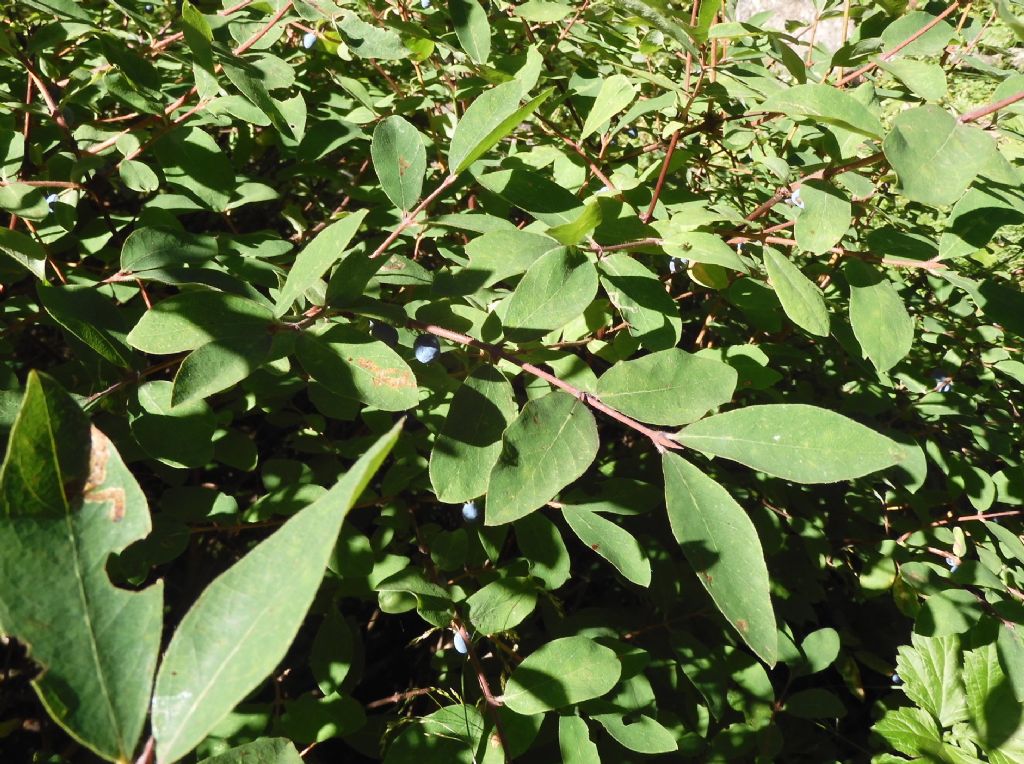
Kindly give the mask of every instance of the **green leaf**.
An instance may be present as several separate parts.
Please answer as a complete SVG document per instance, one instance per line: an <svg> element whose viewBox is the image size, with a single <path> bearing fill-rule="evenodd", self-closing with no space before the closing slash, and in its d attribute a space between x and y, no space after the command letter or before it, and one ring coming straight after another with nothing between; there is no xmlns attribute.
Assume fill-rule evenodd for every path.
<svg viewBox="0 0 1024 764"><path fill-rule="evenodd" d="M830 322L823 295L817 285L805 276L791 260L772 248L766 247L764 251L764 261L769 278L787 316L796 324L810 333L819 336L829 336Z"/></svg>
<svg viewBox="0 0 1024 764"><path fill-rule="evenodd" d="M217 253L216 245L212 238L191 235L178 230L152 227L143 227L135 230L127 237L122 248L120 263L120 270L124 273L133 273L191 262L197 262L210 259Z"/></svg>
<svg viewBox="0 0 1024 764"><path fill-rule="evenodd" d="M105 569L109 557L149 534L151 526L147 500L111 441L94 427L72 398L47 376L31 372L0 471L0 619L4 633L22 641L41 670L32 683L52 718L78 741L107 760L130 761L143 728L160 642L163 594L159 582L140 592L127 591L112 584Z"/></svg>
<svg viewBox="0 0 1024 764"><path fill-rule="evenodd" d="M629 78L621 74L616 74L603 80L602 84L595 101L584 123L580 137L581 141L597 131L631 103L636 96L636 90Z"/></svg>
<svg viewBox="0 0 1024 764"><path fill-rule="evenodd" d="M837 658L840 648L840 637L834 628L821 628L807 635L800 645L803 660L794 667L794 675L808 675L822 671L830 666Z"/></svg>
<svg viewBox="0 0 1024 764"><path fill-rule="evenodd" d="M1014 695L1013 688L1000 667L996 643L993 642L963 653L963 676L966 689L967 713L985 751L990 753L990 760L994 762L1015 762L1024 757L1024 714ZM997 751L1006 758L997 759L993 754Z"/></svg>
<svg viewBox="0 0 1024 764"><path fill-rule="evenodd" d="M609 520L594 512L566 504L562 509L562 513L568 525L583 543L612 564L624 577L640 586L646 587L650 585L651 577L651 566L636 538L616 523Z"/></svg>
<svg viewBox="0 0 1024 764"><path fill-rule="evenodd" d="M212 341L194 350L183 360L174 377L171 401L173 406L208 397L228 389L246 378L268 358L272 344L272 337L268 334L251 337Z"/></svg>
<svg viewBox="0 0 1024 764"><path fill-rule="evenodd" d="M677 305L658 277L631 256L624 254L611 254L601 259L598 264L603 288L609 299L627 323L630 335L637 339L646 349L654 351L675 347L681 338L682 322Z"/></svg>
<svg viewBox="0 0 1024 764"><path fill-rule="evenodd" d="M954 203L962 196L978 172L990 161L996 145L979 128L959 123L956 118L940 107L931 104L900 111L882 145L885 157L897 174L903 194L910 200L937 207Z"/></svg>
<svg viewBox="0 0 1024 764"><path fill-rule="evenodd" d="M261 738L254 741L228 750L215 756L201 760L200 764L302 764L302 759L290 740L283 738Z"/></svg>
<svg viewBox="0 0 1024 764"><path fill-rule="evenodd" d="M457 37L463 49L475 63L480 64L486 63L490 54L491 42L491 33L486 11L477 0L448 0L448 8Z"/></svg>
<svg viewBox="0 0 1024 764"><path fill-rule="evenodd" d="M786 700L784 709L787 713L799 718L810 719L835 719L844 717L846 713L846 708L842 701L831 691L818 687L814 687L793 693Z"/></svg>
<svg viewBox="0 0 1024 764"><path fill-rule="evenodd" d="M901 445L861 424L832 411L804 404L770 404L750 406L709 417L686 427L673 437L682 444L705 453L723 457L774 476L800 483L825 483L851 479L884 469L902 461L907 454Z"/></svg>
<svg viewBox="0 0 1024 764"><path fill-rule="evenodd" d="M1002 20L1011 30L1018 40L1024 41L1024 22L1011 11L1007 0L996 0L996 5L999 15Z"/></svg>
<svg viewBox="0 0 1024 764"><path fill-rule="evenodd" d="M560 246L558 242L547 236L513 229L508 231L491 231L475 238L466 245L465 250L470 259L468 266L463 270L461 275L482 287L488 287L498 282L523 273L541 256Z"/></svg>
<svg viewBox="0 0 1024 764"><path fill-rule="evenodd" d="M800 198L804 206L797 217L795 227L795 237L800 248L817 255L828 251L840 241L850 227L852 216L851 204L849 198L835 186L827 182L818 180L808 180L799 187Z"/></svg>
<svg viewBox="0 0 1024 764"><path fill-rule="evenodd" d="M487 635L507 631L516 627L534 610L537 600L536 588L528 578L503 578L486 585L465 600L469 610L470 621L478 632Z"/></svg>
<svg viewBox="0 0 1024 764"><path fill-rule="evenodd" d="M213 33L209 23L200 11L188 0L184 0L181 7L181 21L184 38L192 53L192 67L199 98L206 99L215 96L218 88L211 43L213 39Z"/></svg>
<svg viewBox="0 0 1024 764"><path fill-rule="evenodd" d="M280 317L290 310L294 302L316 283L334 263L341 259L367 213L366 209L347 215L324 229L298 254L291 268L277 301L275 316Z"/></svg>
<svg viewBox="0 0 1024 764"><path fill-rule="evenodd" d="M124 316L108 298L92 287L84 286L50 287L40 283L38 290L41 303L52 318L72 335L86 344L99 355L108 361L123 368L132 368L137 357L126 344L127 328L124 323Z"/></svg>
<svg viewBox="0 0 1024 764"><path fill-rule="evenodd" d="M730 401L736 388L737 373L730 365L714 359L695 356L674 348L649 354L635 360L619 362L600 377L596 392L601 401L634 418L654 424L669 425L681 425L695 421L713 409Z"/></svg>
<svg viewBox="0 0 1024 764"><path fill-rule="evenodd" d="M515 15L528 21L538 23L552 23L560 21L573 13L572 7L562 3L549 0L527 0L527 2L517 5L514 11Z"/></svg>
<svg viewBox="0 0 1024 764"><path fill-rule="evenodd" d="M703 263L716 265L743 273L749 271L747 266L732 247L725 243L721 236L699 231L672 232L670 237L666 239L664 248L666 253L675 257L685 258L696 263Z"/></svg>
<svg viewBox="0 0 1024 764"><path fill-rule="evenodd" d="M563 764L600 764L600 758L597 746L593 742L590 737L586 721L578 716L558 716L558 741Z"/></svg>
<svg viewBox="0 0 1024 764"><path fill-rule="evenodd" d="M558 527L541 513L533 513L517 521L515 525L517 545L530 567L530 574L542 581L547 589L554 591L561 587L570 578L570 559L568 551Z"/></svg>
<svg viewBox="0 0 1024 764"><path fill-rule="evenodd" d="M158 190L160 183L159 178L153 170L146 164L137 160L125 159L118 166L119 175L127 187L141 193L148 193Z"/></svg>
<svg viewBox="0 0 1024 764"><path fill-rule="evenodd" d="M209 407L199 398L178 406L172 406L173 386L170 381L158 380L141 385L138 392L139 402L145 412L131 420L131 433L146 454L172 467L185 468L202 467L213 458L212 438L217 423Z"/></svg>
<svg viewBox="0 0 1024 764"><path fill-rule="evenodd" d="M459 120L452 138L448 156L451 174L459 175L531 115L552 93L553 89L546 90L521 107L517 107L522 97L522 84L516 80L502 84L484 93L473 102Z"/></svg>
<svg viewBox="0 0 1024 764"><path fill-rule="evenodd" d="M455 393L447 416L431 452L429 466L430 480L439 501L453 503L470 500L483 495L487 489L489 475L500 454L502 433L518 412L512 386L501 372L489 365L483 365L473 372Z"/></svg>
<svg viewBox="0 0 1024 764"><path fill-rule="evenodd" d="M694 56L701 56L691 40L692 36L687 26L680 24L675 20L679 14L656 0L615 0L616 4L651 24L656 29L674 40L688 53Z"/></svg>
<svg viewBox="0 0 1024 764"><path fill-rule="evenodd" d="M225 152L209 134L197 127L176 129L155 143L153 149L163 171L164 178L169 184L177 186L185 195L198 201L207 209L218 212L224 211L237 187L234 170Z"/></svg>
<svg viewBox="0 0 1024 764"><path fill-rule="evenodd" d="M281 661L305 617L318 588L344 518L392 448L400 432L401 423L377 441L323 497L288 520L279 530L264 540L209 585L181 621L171 639L157 677L152 706L152 722L159 762L172 764L193 749Z"/></svg>
<svg viewBox="0 0 1024 764"><path fill-rule="evenodd" d="M263 113L283 136L298 139L291 126L280 111L278 106L271 97L262 79L260 70L239 58L235 58L231 61L225 60L221 61L222 70L238 91Z"/></svg>
<svg viewBox="0 0 1024 764"><path fill-rule="evenodd" d="M518 341L530 340L565 325L580 315L595 297L598 287L598 276L595 266L586 255L577 250L557 248L538 258L529 268L510 298L503 323L509 338Z"/></svg>
<svg viewBox="0 0 1024 764"><path fill-rule="evenodd" d="M911 91L927 101L941 101L947 96L948 88L946 74L942 67L935 63L905 59L900 60L884 61L879 59L877 65L887 71L902 82Z"/></svg>
<svg viewBox="0 0 1024 764"><path fill-rule="evenodd" d="M595 200L591 200L576 217L565 223L551 227L546 231L546 235L567 246L574 246L580 244L602 221L602 211L600 206Z"/></svg>
<svg viewBox="0 0 1024 764"><path fill-rule="evenodd" d="M857 132L872 138L882 138L883 130L879 119L851 94L827 84L807 83L780 89L768 97L761 106L762 111L779 112L791 117L800 117L826 123Z"/></svg>
<svg viewBox="0 0 1024 764"><path fill-rule="evenodd" d="M374 130L371 145L371 154L373 165L382 189L395 206L404 211L411 210L420 198L426 167L426 151L421 134L414 126L400 116L395 115L379 122Z"/></svg>
<svg viewBox="0 0 1024 764"><path fill-rule="evenodd" d="M407 363L393 350L385 344L372 338L350 325L335 325L318 337L306 331L299 336L297 355L303 367L310 376L336 395L368 404L389 411L402 411L414 407L418 400L418 388L415 377Z"/></svg>
<svg viewBox="0 0 1024 764"><path fill-rule="evenodd" d="M143 352L161 355L193 350L213 340L249 340L256 336L269 336L273 323L273 316L270 310L258 303L235 295L206 289L195 289L164 300L145 313L127 336L128 344Z"/></svg>
<svg viewBox="0 0 1024 764"><path fill-rule="evenodd" d="M501 454L490 474L487 497L486 525L500 525L523 517L545 505L563 488L583 474L596 457L599 443L597 428L593 415L585 404L566 393L555 391L527 403L519 415L503 433Z"/></svg>
<svg viewBox="0 0 1024 764"><path fill-rule="evenodd" d="M897 652L897 672L903 681L903 687L908 697L938 720L942 727L950 727L955 723L967 720L967 704L960 671L963 660L960 649L959 637L953 636L928 638L915 633L911 635L912 646L901 646Z"/></svg>
<svg viewBox="0 0 1024 764"><path fill-rule="evenodd" d="M621 672L619 660L613 651L585 637L573 636L554 640L542 646L517 666L505 686L503 697L504 705L517 713L531 715L571 705L604 695L617 683Z"/></svg>
<svg viewBox="0 0 1024 764"><path fill-rule="evenodd" d="M666 504L672 532L698 577L728 622L755 653L771 667L777 659L777 628L769 592L769 580L760 541L753 524L743 509L722 486L681 457L672 453L664 453L662 460L665 482Z"/></svg>
<svg viewBox="0 0 1024 764"><path fill-rule="evenodd" d="M364 21L350 11L346 11L337 27L349 49L359 57L380 60L400 60L410 56L411 52L402 42L400 35L391 28L380 28Z"/></svg>
<svg viewBox="0 0 1024 764"><path fill-rule="evenodd" d="M46 252L40 244L30 237L18 231L9 229L5 226L0 226L0 252L27 270L41 280L45 280Z"/></svg>
<svg viewBox="0 0 1024 764"><path fill-rule="evenodd" d="M35 221L44 220L51 212L41 189L37 187L15 181L0 186L0 208L20 217Z"/></svg>
<svg viewBox="0 0 1024 764"><path fill-rule="evenodd" d="M850 286L849 314L854 334L864 353L879 372L885 372L894 366L910 352L914 337L914 323L897 291L885 276L866 263L855 259L848 259L843 265L843 272Z"/></svg>
<svg viewBox="0 0 1024 764"><path fill-rule="evenodd" d="M872 729L888 741L891 746L908 756L933 755L941 750L941 732L934 718L926 712L918 708L899 708L899 709L887 711L884 716Z"/></svg>

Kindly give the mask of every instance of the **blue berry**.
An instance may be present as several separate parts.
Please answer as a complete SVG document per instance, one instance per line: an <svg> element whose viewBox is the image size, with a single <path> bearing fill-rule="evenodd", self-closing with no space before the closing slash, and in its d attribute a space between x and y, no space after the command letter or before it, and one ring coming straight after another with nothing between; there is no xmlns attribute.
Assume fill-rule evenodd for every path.
<svg viewBox="0 0 1024 764"><path fill-rule="evenodd" d="M900 685L904 682L897 673L893 673L891 679L893 685Z"/></svg>
<svg viewBox="0 0 1024 764"><path fill-rule="evenodd" d="M627 135L631 138L635 138L638 136L638 132L636 128L631 127L626 130Z"/></svg>
<svg viewBox="0 0 1024 764"><path fill-rule="evenodd" d="M309 49L313 47L316 43L318 38L315 32L307 32L302 39L302 44L305 49Z"/></svg>
<svg viewBox="0 0 1024 764"><path fill-rule="evenodd" d="M396 329L390 325L380 322L370 320L370 332L372 336L393 348L397 346L398 342L398 333Z"/></svg>
<svg viewBox="0 0 1024 764"><path fill-rule="evenodd" d="M947 557L945 560L951 572L955 572L958 568L958 563L952 558Z"/></svg>
<svg viewBox="0 0 1024 764"><path fill-rule="evenodd" d="M153 5L147 3L144 7L145 12L148 13L152 13L153 11Z"/></svg>
<svg viewBox="0 0 1024 764"><path fill-rule="evenodd" d="M431 6L431 0L420 0L420 2L421 8L425 9L429 9Z"/></svg>
<svg viewBox="0 0 1024 764"><path fill-rule="evenodd" d="M459 631L454 632L454 637L453 641L456 651L463 655L468 654L468 646Z"/></svg>
<svg viewBox="0 0 1024 764"><path fill-rule="evenodd" d="M469 501L464 504L462 508L462 515L466 523L475 523L479 518L479 509L474 501Z"/></svg>
<svg viewBox="0 0 1024 764"><path fill-rule="evenodd" d="M436 360L440 353L439 341L435 336L427 334L422 334L415 340L414 347L415 357L420 363L427 364Z"/></svg>
<svg viewBox="0 0 1024 764"><path fill-rule="evenodd" d="M56 193L52 193L47 196L45 200L47 204L51 211L55 202L59 201L59 197Z"/></svg>
<svg viewBox="0 0 1024 764"><path fill-rule="evenodd" d="M671 274L675 274L684 270L688 264L688 259L674 257L669 260L669 270Z"/></svg>
<svg viewBox="0 0 1024 764"><path fill-rule="evenodd" d="M806 206L800 196L800 190L799 188L793 191L788 201L793 205L801 209L802 209Z"/></svg>

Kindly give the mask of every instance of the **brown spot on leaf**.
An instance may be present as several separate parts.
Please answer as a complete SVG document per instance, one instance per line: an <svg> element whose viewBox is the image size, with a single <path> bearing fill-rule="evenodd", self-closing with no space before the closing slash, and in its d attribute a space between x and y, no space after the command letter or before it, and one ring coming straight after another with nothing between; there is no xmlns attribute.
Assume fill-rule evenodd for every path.
<svg viewBox="0 0 1024 764"><path fill-rule="evenodd" d="M88 479L84 490L88 492L101 485L106 481L107 464L110 456L110 441L98 428L91 427L91 446Z"/></svg>
<svg viewBox="0 0 1024 764"><path fill-rule="evenodd" d="M352 359L360 367L372 375L372 381L375 386L384 386L394 388L414 387L414 379L408 371L402 369L382 367L370 359L364 358Z"/></svg>
<svg viewBox="0 0 1024 764"><path fill-rule="evenodd" d="M749 623L744 619L737 619L736 623L736 627L740 632L746 634L749 630Z"/></svg>
<svg viewBox="0 0 1024 764"><path fill-rule="evenodd" d="M591 549L595 551L599 551L600 547L600 545L596 543L591 545Z"/></svg>

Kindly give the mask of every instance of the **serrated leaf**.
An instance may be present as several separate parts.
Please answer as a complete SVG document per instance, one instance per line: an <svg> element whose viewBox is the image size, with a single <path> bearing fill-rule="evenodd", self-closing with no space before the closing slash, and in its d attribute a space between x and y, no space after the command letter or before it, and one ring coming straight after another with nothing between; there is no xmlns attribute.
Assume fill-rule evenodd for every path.
<svg viewBox="0 0 1024 764"><path fill-rule="evenodd" d="M935 720L926 712L918 708L899 708L899 709L887 711L884 716L872 729L899 751L909 756L936 754L941 748L941 733Z"/></svg>
<svg viewBox="0 0 1024 764"><path fill-rule="evenodd" d="M640 586L646 587L650 585L651 575L651 566L636 538L619 525L594 512L569 505L564 505L561 511L568 525L582 542L613 565L624 577Z"/></svg>
<svg viewBox="0 0 1024 764"><path fill-rule="evenodd" d="M746 513L721 485L677 454L665 453L662 458L668 516L673 534L701 582L729 623L757 655L771 666L777 658L777 628L769 592L768 574L757 532Z"/></svg>
<svg viewBox="0 0 1024 764"><path fill-rule="evenodd" d="M737 384L737 373L730 365L714 359L695 356L676 348L652 353L632 361L620 361L599 378L596 393L601 401L634 418L654 424L679 425L695 421L713 409L731 400Z"/></svg>
<svg viewBox="0 0 1024 764"><path fill-rule="evenodd" d="M859 260L849 259L843 265L843 272L850 286L849 315L854 334L864 353L879 372L888 371L909 353L913 344L914 332L914 323L897 291L885 277L869 265Z"/></svg>
<svg viewBox="0 0 1024 764"><path fill-rule="evenodd" d="M421 195L426 166L426 151L421 134L414 126L400 116L395 115L379 122L374 130L371 145L371 154L373 165L382 189L388 197L400 210L407 211L413 208Z"/></svg>
<svg viewBox="0 0 1024 764"><path fill-rule="evenodd" d="M960 671L962 660L959 637L953 636L928 638L913 632L911 646L901 646L897 652L897 672L903 681L903 688L909 698L937 719L942 727L948 727L967 719L967 704Z"/></svg>
<svg viewBox="0 0 1024 764"><path fill-rule="evenodd" d="M281 317L290 310L294 302L316 283L334 263L341 259L368 211L364 209L344 217L323 230L297 255L278 298L274 316Z"/></svg>
<svg viewBox="0 0 1024 764"><path fill-rule="evenodd" d="M593 415L584 403L565 393L556 391L528 402L518 416L503 433L500 455L491 472L487 491L486 525L499 525L519 519L540 508L588 468L596 456L599 445L597 427Z"/></svg>
<svg viewBox="0 0 1024 764"><path fill-rule="evenodd" d="M561 327L580 316L597 294L598 276L594 265L587 256L576 250L557 248L538 258L524 275L510 298L504 321L506 333L511 339L519 341L534 339L550 331Z"/></svg>
<svg viewBox="0 0 1024 764"><path fill-rule="evenodd" d="M77 740L107 760L130 761L143 728L160 642L162 611L162 583L136 593L113 586L105 569L109 557L149 534L151 526L147 500L111 441L94 427L72 398L47 376L31 372L13 429L0 476L0 619L4 633L22 641L43 670L32 683L53 719Z"/></svg>
<svg viewBox="0 0 1024 764"><path fill-rule="evenodd" d="M788 317L796 324L810 333L819 336L828 336L830 323L823 295L817 285L806 277L790 260L774 249L766 247L764 251L764 260L769 279Z"/></svg>
<svg viewBox="0 0 1024 764"><path fill-rule="evenodd" d="M901 445L861 424L830 410L803 404L770 404L749 406L709 417L686 427L673 437L684 445L700 451L729 459L774 476L800 483L825 483L851 479L884 469L902 461L906 454Z"/></svg>
<svg viewBox="0 0 1024 764"><path fill-rule="evenodd" d="M504 705L517 713L529 715L542 713L601 696L611 690L618 680L621 672L621 664L613 651L585 637L575 636L553 640L542 646L516 667L506 684L503 699Z"/></svg>
<svg viewBox="0 0 1024 764"><path fill-rule="evenodd" d="M636 90L629 78L622 74L615 74L603 81L595 101L584 123L580 137L581 141L597 131L606 123L630 104L636 96Z"/></svg>
<svg viewBox="0 0 1024 764"><path fill-rule="evenodd" d="M453 503L470 500L483 495L487 489L489 474L500 454L502 433L518 412L512 386L500 371L489 365L484 365L472 373L455 393L447 416L431 452L429 467L430 480L439 501Z"/></svg>
<svg viewBox="0 0 1024 764"><path fill-rule="evenodd" d="M208 586L182 620L171 639L158 674L152 704L152 723L159 762L171 764L187 754L280 662L296 634L317 591L345 515L376 472L398 438L401 423L377 441L322 498L296 514Z"/></svg>

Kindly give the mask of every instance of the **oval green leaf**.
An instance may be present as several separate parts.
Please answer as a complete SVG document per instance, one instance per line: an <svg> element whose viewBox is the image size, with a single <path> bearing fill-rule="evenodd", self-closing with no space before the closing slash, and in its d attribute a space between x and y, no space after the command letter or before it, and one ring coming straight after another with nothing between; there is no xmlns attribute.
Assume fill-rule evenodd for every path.
<svg viewBox="0 0 1024 764"><path fill-rule="evenodd" d="M769 591L769 578L759 538L753 524L745 511L720 484L678 455L665 452L663 459L667 511L673 533L688 561L726 619L755 653L770 666L775 664L777 653L777 628Z"/></svg>
<svg viewBox="0 0 1024 764"><path fill-rule="evenodd" d="M278 531L263 541L208 586L182 620L171 639L158 674L152 704L152 721L158 759L163 764L172 764L197 746L215 725L267 676L285 655L317 591L345 515L362 492L397 440L401 423L377 441L323 497L288 520Z"/></svg>
<svg viewBox="0 0 1024 764"><path fill-rule="evenodd" d="M500 455L490 474L487 497L486 525L500 525L524 517L547 503L563 488L584 473L596 456L599 443L597 428L593 415L585 404L568 394L556 391L527 403L520 414L509 426L503 435Z"/></svg>
<svg viewBox="0 0 1024 764"><path fill-rule="evenodd" d="M851 258L843 264L843 272L850 286L849 314L853 332L864 353L879 372L885 372L894 366L910 352L914 336L914 323L897 291L885 276L868 264Z"/></svg>
<svg viewBox="0 0 1024 764"><path fill-rule="evenodd" d="M796 265L776 250L766 247L764 251L764 261L769 278L787 316L796 324L808 332L818 336L828 336L830 323L822 292L813 282L804 275Z"/></svg>
<svg viewBox="0 0 1024 764"><path fill-rule="evenodd" d="M414 126L402 117L395 115L381 121L374 130L371 145L371 156L374 168L382 189L395 206L404 212L413 208L421 195L424 176L426 171L426 151L421 134Z"/></svg>
<svg viewBox="0 0 1024 764"><path fill-rule="evenodd" d="M705 453L723 457L774 476L800 483L825 483L851 479L884 469L902 461L907 455L903 446L861 424L830 410L803 404L771 404L749 406L713 416L690 425L673 437L684 445Z"/></svg>
<svg viewBox="0 0 1024 764"><path fill-rule="evenodd" d="M613 651L585 637L575 636L553 640L529 656L514 670L505 687L503 698L504 704L516 713L527 715L543 713L604 695L616 684L621 673L621 664Z"/></svg>
<svg viewBox="0 0 1024 764"><path fill-rule="evenodd" d="M598 381L597 394L601 401L630 416L645 422L664 425L680 425L695 421L713 409L731 400L737 384L737 371L727 364L714 359L695 356L674 348L653 353L635 360L620 362L607 371Z"/></svg>
<svg viewBox="0 0 1024 764"><path fill-rule="evenodd" d="M581 315L596 295L598 287L598 277L596 268L586 255L576 250L557 248L538 258L529 268L510 298L504 321L507 336L516 341L528 341L563 326Z"/></svg>

